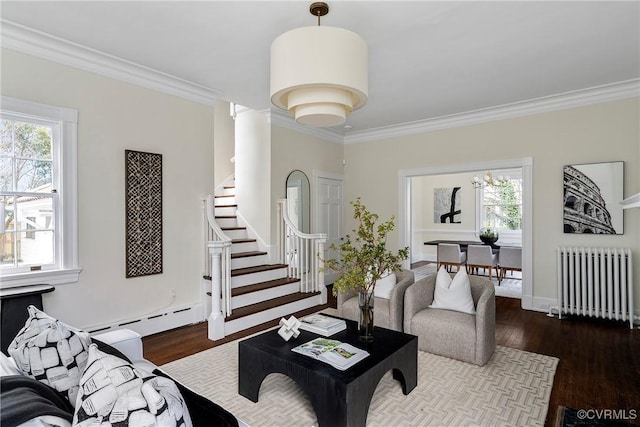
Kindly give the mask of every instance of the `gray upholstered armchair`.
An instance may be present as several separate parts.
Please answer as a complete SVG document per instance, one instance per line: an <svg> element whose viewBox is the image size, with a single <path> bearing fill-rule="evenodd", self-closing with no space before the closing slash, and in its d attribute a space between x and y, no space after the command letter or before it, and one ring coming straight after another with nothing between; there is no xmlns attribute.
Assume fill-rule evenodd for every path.
<svg viewBox="0 0 640 427"><path fill-rule="evenodd" d="M493 284L485 278L476 276L469 276L472 296L476 310L476 315L456 311L428 308L433 301L436 280L437 274L434 273L416 282L405 291L404 314L404 332L419 336L418 345L420 350L482 366L490 359L495 349L495 290Z"/></svg>
<svg viewBox="0 0 640 427"><path fill-rule="evenodd" d="M390 299L387 299L375 297L374 306L374 325L402 332L403 318L404 292L414 281L414 272L404 269L396 272L396 284L393 288ZM358 297L356 291L351 290L344 293L338 293L337 298L337 304L338 316L348 319L358 321L359 317Z"/></svg>

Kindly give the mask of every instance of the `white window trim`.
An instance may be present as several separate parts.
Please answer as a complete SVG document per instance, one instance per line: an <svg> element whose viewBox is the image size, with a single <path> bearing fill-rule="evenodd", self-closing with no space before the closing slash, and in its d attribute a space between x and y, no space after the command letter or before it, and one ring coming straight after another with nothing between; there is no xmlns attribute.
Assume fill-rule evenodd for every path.
<svg viewBox="0 0 640 427"><path fill-rule="evenodd" d="M480 234L480 230L484 227L484 190L482 189L475 192L476 202L476 227L475 234L477 238ZM518 230L500 230L499 232L501 239L507 238L507 240L521 240L523 229ZM523 180L521 171L514 175L512 170L509 170L511 173L511 178ZM523 183L522 196L521 208L524 204L524 185ZM503 171L493 171L495 177L498 174ZM521 212L524 215L522 207ZM521 227L523 226L521 219ZM517 237L517 239L513 238Z"/></svg>
<svg viewBox="0 0 640 427"><path fill-rule="evenodd" d="M60 269L1 275L0 288L7 288L40 284L56 285L77 282L81 271L79 266L78 243L77 162L77 134L78 112L71 109L47 105L9 97L3 96L0 99L0 107L2 111L17 115L35 120L44 119L60 123L61 143L58 162L62 173L59 178L60 186L59 213L60 217L58 234L61 238Z"/></svg>

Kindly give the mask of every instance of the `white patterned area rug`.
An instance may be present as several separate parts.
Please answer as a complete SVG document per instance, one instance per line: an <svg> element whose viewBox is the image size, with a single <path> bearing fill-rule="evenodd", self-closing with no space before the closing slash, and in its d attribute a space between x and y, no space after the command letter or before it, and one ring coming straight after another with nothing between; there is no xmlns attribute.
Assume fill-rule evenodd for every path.
<svg viewBox="0 0 640 427"><path fill-rule="evenodd" d="M402 393L400 382L393 380L390 371L381 380L373 396L367 419L367 426L544 426L558 358L498 346L489 363L481 367L419 351L418 360L418 385L407 397ZM315 413L305 394L292 380L281 374L267 375L260 389L259 402L254 403L238 394L238 342L234 341L164 365L160 367L175 379L198 393L219 404L252 427L265 426L313 426L316 422Z"/></svg>

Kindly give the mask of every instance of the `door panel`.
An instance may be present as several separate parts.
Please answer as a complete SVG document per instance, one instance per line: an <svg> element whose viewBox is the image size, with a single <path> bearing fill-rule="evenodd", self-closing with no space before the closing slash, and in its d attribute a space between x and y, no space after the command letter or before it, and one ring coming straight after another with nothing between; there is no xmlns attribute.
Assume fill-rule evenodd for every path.
<svg viewBox="0 0 640 427"><path fill-rule="evenodd" d="M342 180L338 179L319 177L317 181L317 210L318 214L317 219L318 228L317 232L327 234L327 242L325 246L324 259L337 258L337 251L333 251L329 248L332 244L339 245L343 236L342 212L343 194L343 184ZM336 279L335 274L329 271L325 271L325 281L330 284Z"/></svg>

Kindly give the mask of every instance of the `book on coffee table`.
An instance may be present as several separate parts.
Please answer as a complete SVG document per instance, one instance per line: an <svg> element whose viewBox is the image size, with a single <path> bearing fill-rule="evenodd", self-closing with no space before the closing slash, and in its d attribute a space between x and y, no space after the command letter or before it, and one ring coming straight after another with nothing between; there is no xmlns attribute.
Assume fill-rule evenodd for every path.
<svg viewBox="0 0 640 427"><path fill-rule="evenodd" d="M345 329L346 329L346 322L342 319L331 317L320 313L316 313L300 319L300 329L315 333L327 337Z"/></svg>
<svg viewBox="0 0 640 427"><path fill-rule="evenodd" d="M292 349L293 352L299 353L304 355L329 364L339 370L346 370L360 361L370 355L367 351L360 349L349 344L338 341L325 338L317 338L313 340Z"/></svg>

